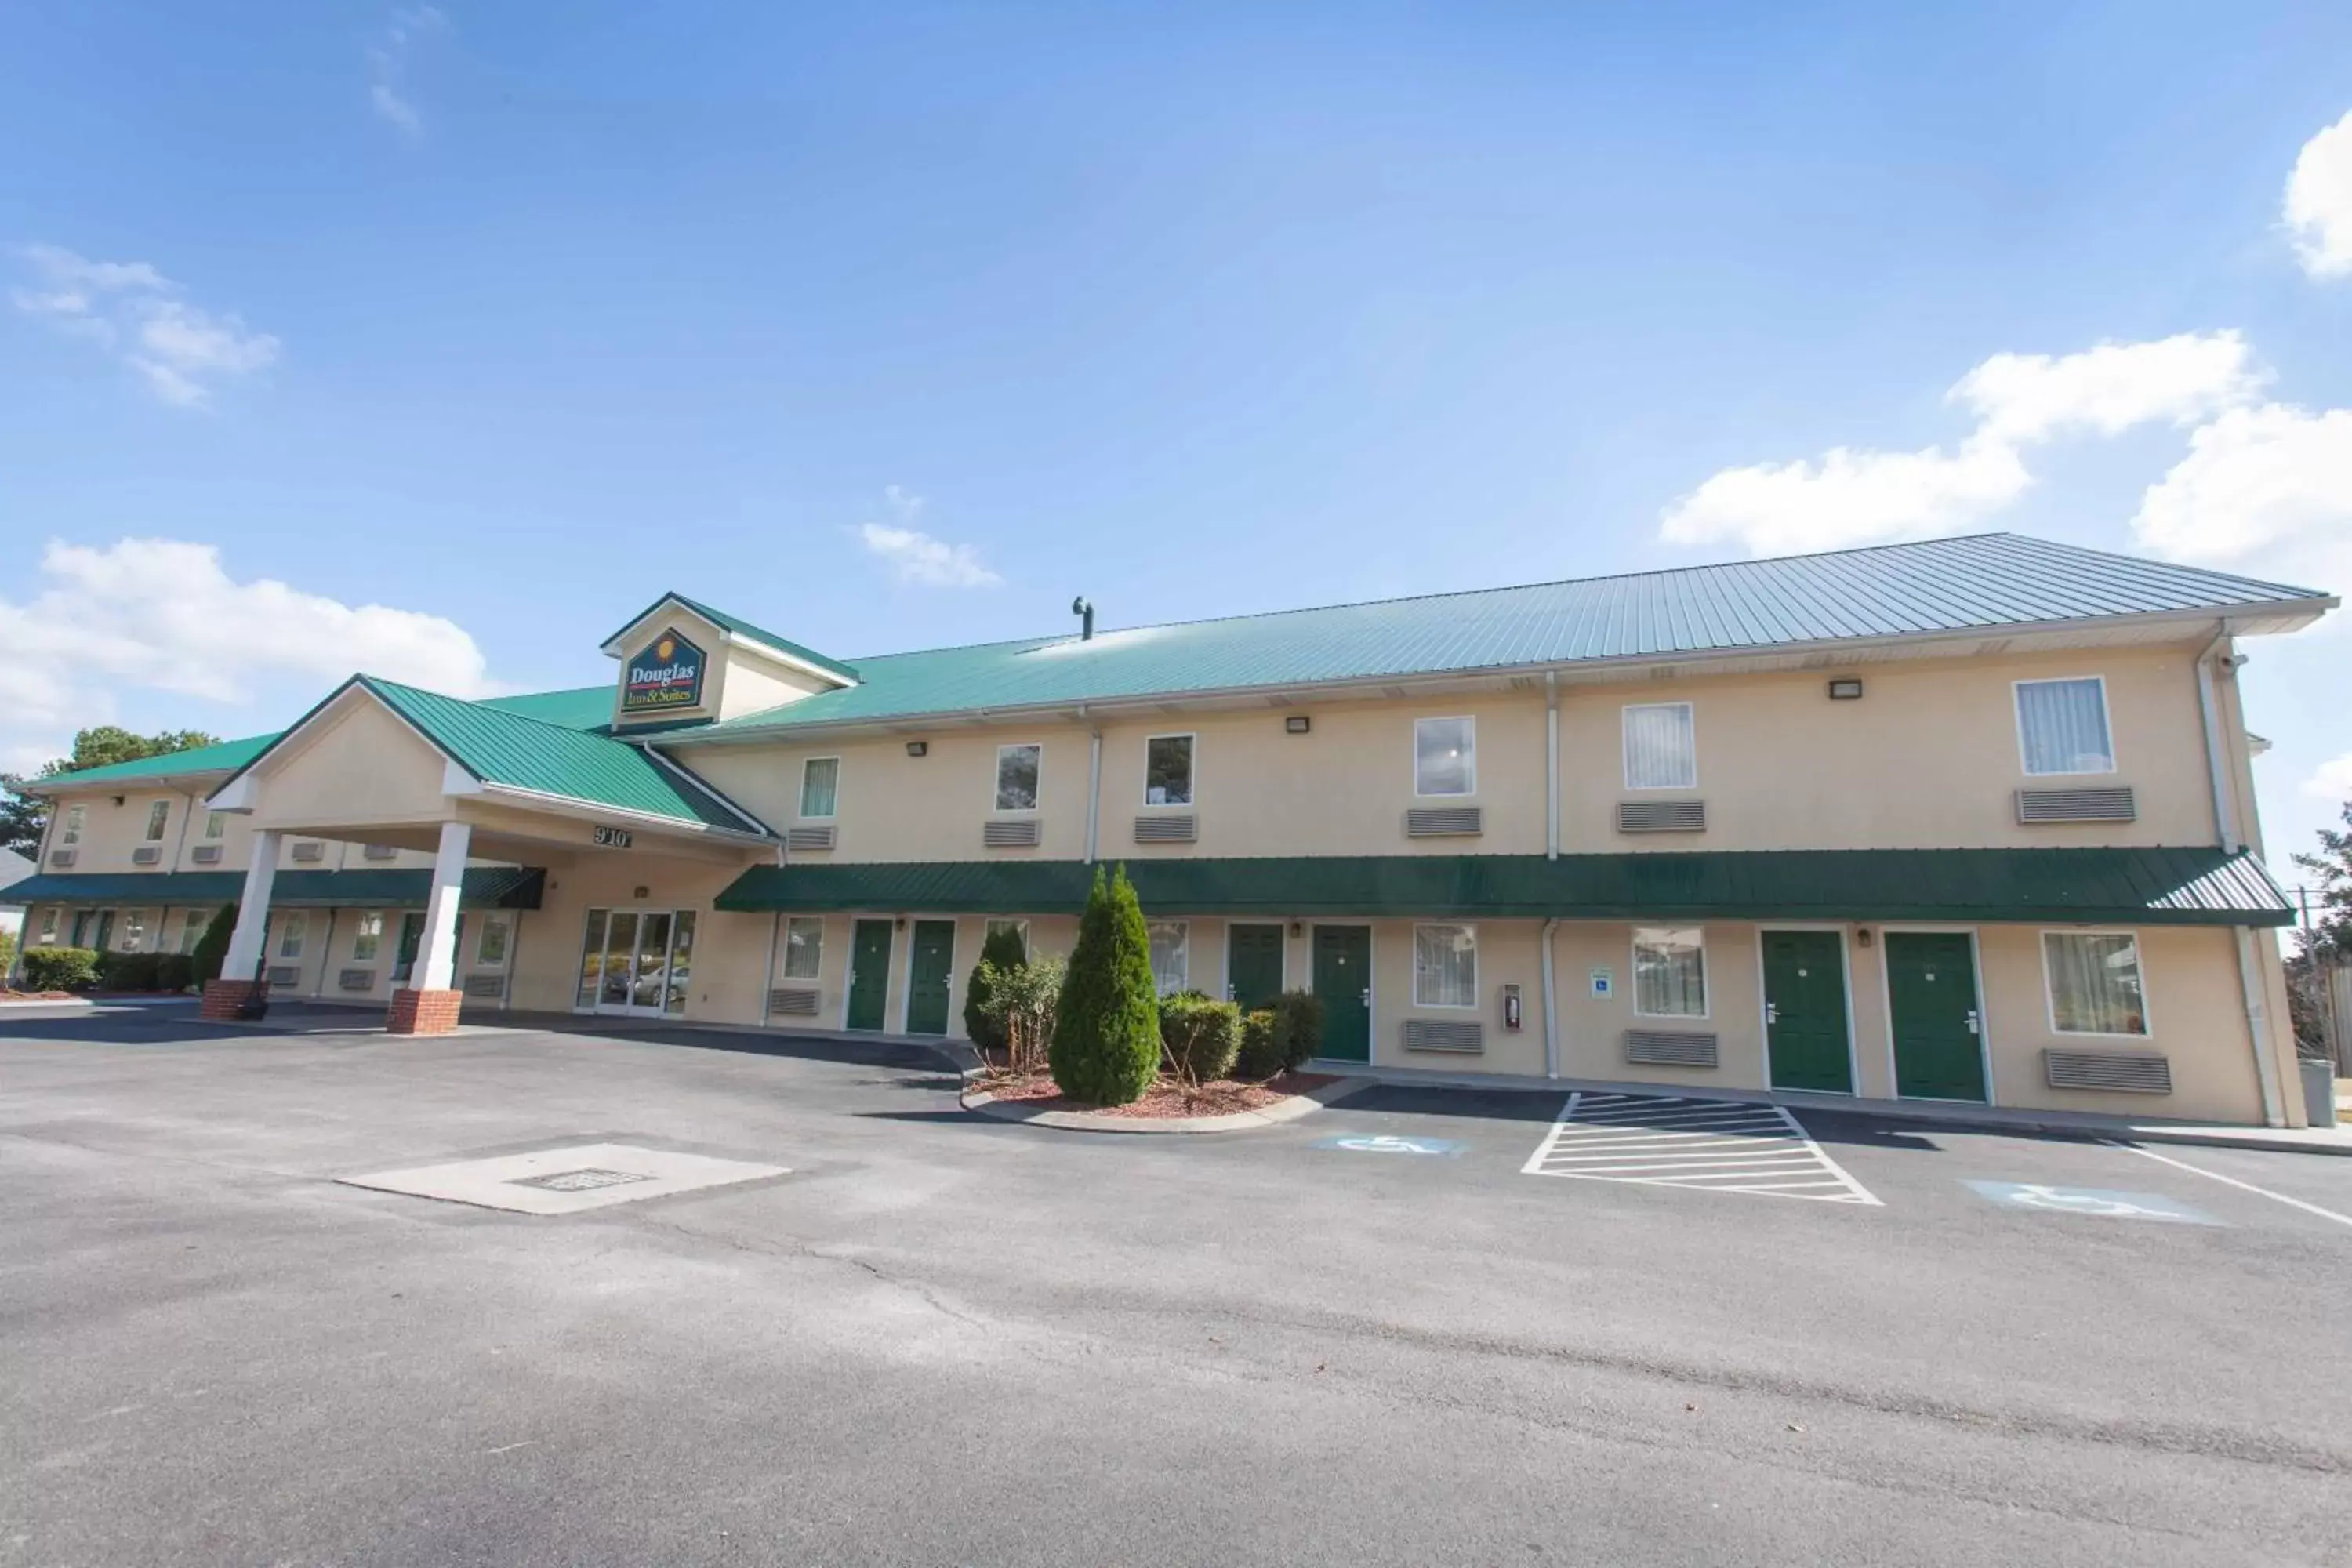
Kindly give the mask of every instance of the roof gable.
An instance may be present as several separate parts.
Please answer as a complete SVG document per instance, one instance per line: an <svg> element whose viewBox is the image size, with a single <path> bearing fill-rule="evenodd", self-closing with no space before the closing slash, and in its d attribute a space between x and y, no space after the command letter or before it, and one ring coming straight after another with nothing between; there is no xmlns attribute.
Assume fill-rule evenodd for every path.
<svg viewBox="0 0 2352 1568"><path fill-rule="evenodd" d="M681 607L725 632L782 655L789 660L845 683L854 683L860 678L856 668L738 617L673 592L665 594L623 625L601 645L606 652L618 655L625 651L619 645L634 631L671 605Z"/></svg>

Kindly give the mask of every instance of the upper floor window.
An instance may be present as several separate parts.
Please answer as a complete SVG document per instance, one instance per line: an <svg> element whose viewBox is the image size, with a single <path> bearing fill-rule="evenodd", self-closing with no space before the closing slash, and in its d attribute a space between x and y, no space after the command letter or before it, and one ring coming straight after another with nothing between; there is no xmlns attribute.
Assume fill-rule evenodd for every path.
<svg viewBox="0 0 2352 1568"><path fill-rule="evenodd" d="M2052 1026L2054 1032L2146 1037L2149 1032L2136 937L2126 932L2046 931L2042 936L2045 974Z"/></svg>
<svg viewBox="0 0 2352 1568"><path fill-rule="evenodd" d="M1700 928L1636 928L1633 933L1634 1011L1640 1016L1702 1018L1708 1016L1703 933Z"/></svg>
<svg viewBox="0 0 2352 1568"><path fill-rule="evenodd" d="M1145 804L1149 805L1190 805L1193 797L1193 755L1195 737L1190 734L1150 736L1147 741Z"/></svg>
<svg viewBox="0 0 2352 1568"><path fill-rule="evenodd" d="M793 917L786 924L782 973L786 979L814 980L820 976L824 921L819 917Z"/></svg>
<svg viewBox="0 0 2352 1568"><path fill-rule="evenodd" d="M144 830L144 840L150 843L158 843L165 837L171 807L169 800L159 800L152 802Z"/></svg>
<svg viewBox="0 0 2352 1568"><path fill-rule="evenodd" d="M2019 681L2014 686L2022 766L2027 775L2103 773L2116 771L2101 677Z"/></svg>
<svg viewBox="0 0 2352 1568"><path fill-rule="evenodd" d="M1413 1005L1422 1007L1475 1007L1478 1003L1476 932L1475 926L1454 924L1424 924L1414 927Z"/></svg>
<svg viewBox="0 0 2352 1568"><path fill-rule="evenodd" d="M1622 711L1623 774L1627 790L1696 788L1694 709L1688 702L1627 705Z"/></svg>
<svg viewBox="0 0 2352 1568"><path fill-rule="evenodd" d="M1186 921L1148 921L1150 963L1157 989L1162 996L1188 989L1189 982L1188 927Z"/></svg>
<svg viewBox="0 0 2352 1568"><path fill-rule="evenodd" d="M213 811L207 814L203 837L206 841L216 841L225 837L226 813Z"/></svg>
<svg viewBox="0 0 2352 1568"><path fill-rule="evenodd" d="M831 818L835 816L840 761L839 757L816 757L804 761L798 815L803 818Z"/></svg>
<svg viewBox="0 0 2352 1568"><path fill-rule="evenodd" d="M1470 717L1417 719L1414 728L1414 794L1423 796L1468 795L1476 792L1475 720Z"/></svg>
<svg viewBox="0 0 2352 1568"><path fill-rule="evenodd" d="M66 811L59 843L61 847L71 847L79 844L86 819L86 809L83 805L69 805Z"/></svg>
<svg viewBox="0 0 2352 1568"><path fill-rule="evenodd" d="M1035 743L1000 745L997 754L994 807L1000 811L1033 811L1037 805L1043 746Z"/></svg>

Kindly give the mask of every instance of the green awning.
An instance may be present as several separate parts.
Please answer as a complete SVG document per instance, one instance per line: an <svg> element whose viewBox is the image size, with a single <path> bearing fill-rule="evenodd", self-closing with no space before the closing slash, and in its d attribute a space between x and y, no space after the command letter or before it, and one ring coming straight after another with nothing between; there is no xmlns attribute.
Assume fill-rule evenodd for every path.
<svg viewBox="0 0 2352 1568"><path fill-rule="evenodd" d="M2036 921L2279 926L2292 923L2291 906L2257 860L2215 848L2097 848L1664 852L1560 856L1444 856L1144 859L1127 868L1149 913L1360 917ZM1094 868L1074 861L994 861L764 866L744 871L714 902L720 910L924 912L1013 915L1078 912Z"/></svg>
<svg viewBox="0 0 2352 1568"><path fill-rule="evenodd" d="M6 892L12 902L145 907L226 905L240 899L245 880L242 870L114 873L42 873L11 884ZM425 868L362 868L346 870L279 870L273 879L272 907L423 907L427 900L432 873ZM531 910L540 909L546 874L539 868L482 867L466 870L461 893L461 906Z"/></svg>

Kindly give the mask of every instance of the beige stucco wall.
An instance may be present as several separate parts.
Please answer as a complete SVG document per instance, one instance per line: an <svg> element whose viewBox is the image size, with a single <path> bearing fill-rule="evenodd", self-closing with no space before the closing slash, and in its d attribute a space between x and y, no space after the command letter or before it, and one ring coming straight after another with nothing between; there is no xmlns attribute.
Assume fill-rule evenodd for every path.
<svg viewBox="0 0 2352 1568"><path fill-rule="evenodd" d="M337 827L354 823L378 824L438 822L450 810L443 788L446 768L443 754L380 705L355 691L339 704L340 710L323 715L262 761L251 773L257 791L252 814L255 826L299 831L307 826Z"/></svg>

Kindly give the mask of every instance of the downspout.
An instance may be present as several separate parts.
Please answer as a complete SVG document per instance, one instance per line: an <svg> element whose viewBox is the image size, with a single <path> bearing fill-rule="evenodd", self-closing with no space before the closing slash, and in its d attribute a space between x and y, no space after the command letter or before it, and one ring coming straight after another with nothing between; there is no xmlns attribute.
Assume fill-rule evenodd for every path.
<svg viewBox="0 0 2352 1568"><path fill-rule="evenodd" d="M2237 925L2234 930L2242 1000L2255 1060L2263 1115L2266 1127L2284 1128L2283 1089L2270 1044L2270 1027L2251 927ZM2219 706L2213 683L2212 660L2229 638L2226 620L2195 661L2195 677L2217 843L2226 854L2244 849L2228 810Z"/></svg>
<svg viewBox="0 0 2352 1568"><path fill-rule="evenodd" d="M1545 921L1539 935L1540 979L1540 1003L1543 1014L1543 1040L1546 1077L1556 1079L1559 1075L1554 947L1554 939L1559 921L1556 917ZM1557 670L1546 672L1547 733L1546 751L1547 788L1547 860L1557 862L1559 851L1559 716Z"/></svg>
<svg viewBox="0 0 2352 1568"><path fill-rule="evenodd" d="M184 794L182 797L187 804L184 813L175 842L173 862L167 869L167 874L176 874L182 863L184 848L186 832L198 803L196 795Z"/></svg>
<svg viewBox="0 0 2352 1568"><path fill-rule="evenodd" d="M760 1027L769 1027L774 981L777 947L781 940L782 912L780 909L773 911L771 942L766 963L766 974L760 1016Z"/></svg>
<svg viewBox="0 0 2352 1568"><path fill-rule="evenodd" d="M1090 742L1089 789L1087 803L1084 862L1091 864L1097 860L1098 853L1099 805L1102 736L1099 727L1089 722ZM1083 704L1080 709L1081 717L1090 717Z"/></svg>

